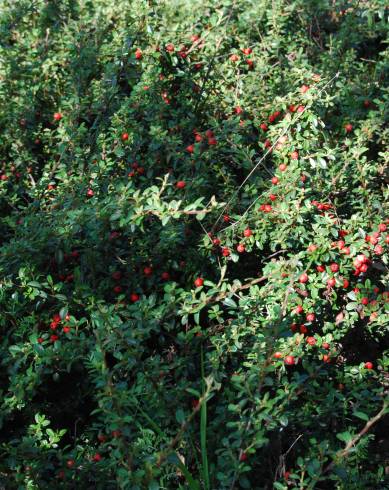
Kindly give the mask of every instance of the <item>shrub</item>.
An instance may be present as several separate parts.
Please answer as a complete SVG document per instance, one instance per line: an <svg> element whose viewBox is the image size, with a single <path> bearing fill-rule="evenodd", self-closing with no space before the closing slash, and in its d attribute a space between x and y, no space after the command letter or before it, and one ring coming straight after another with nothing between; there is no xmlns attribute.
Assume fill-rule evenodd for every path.
<svg viewBox="0 0 389 490"><path fill-rule="evenodd" d="M1 390L0 483L7 488L190 489L384 488L387 397L388 339L388 220L384 207L387 197L387 27L384 1L366 2L210 0L158 2L111 0L1 1L0 89L0 292Z"/></svg>

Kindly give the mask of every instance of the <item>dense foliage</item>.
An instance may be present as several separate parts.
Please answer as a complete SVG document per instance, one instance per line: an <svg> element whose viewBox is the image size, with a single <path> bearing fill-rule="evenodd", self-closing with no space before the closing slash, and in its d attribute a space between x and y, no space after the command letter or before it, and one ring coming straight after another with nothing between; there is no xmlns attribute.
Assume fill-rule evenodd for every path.
<svg viewBox="0 0 389 490"><path fill-rule="evenodd" d="M388 26L384 0L197 0L0 0L0 428L0 488L13 489L118 489L384 489L389 457L387 407L389 353L388 220L384 207L388 196Z"/></svg>

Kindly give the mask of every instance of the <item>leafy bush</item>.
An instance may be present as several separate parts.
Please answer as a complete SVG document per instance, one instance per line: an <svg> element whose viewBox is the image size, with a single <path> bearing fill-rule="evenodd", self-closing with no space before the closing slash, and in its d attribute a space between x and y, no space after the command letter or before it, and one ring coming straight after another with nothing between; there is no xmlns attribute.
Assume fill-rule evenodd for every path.
<svg viewBox="0 0 389 490"><path fill-rule="evenodd" d="M1 391L0 482L6 489L234 489L384 489L388 447L383 434L387 431L388 345L388 225L385 210L388 160L387 15L384 1L269 0L172 0L168 2L111 0L2 0L0 63L0 216L0 293Z"/></svg>

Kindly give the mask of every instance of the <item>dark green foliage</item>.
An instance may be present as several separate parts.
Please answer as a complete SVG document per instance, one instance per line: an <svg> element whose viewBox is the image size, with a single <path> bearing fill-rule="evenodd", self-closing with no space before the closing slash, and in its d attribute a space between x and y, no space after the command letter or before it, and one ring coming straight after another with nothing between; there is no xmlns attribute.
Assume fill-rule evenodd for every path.
<svg viewBox="0 0 389 490"><path fill-rule="evenodd" d="M383 0L340 2L324 0L171 0L167 2L139 0L0 0L0 486L9 489L253 489L384 490L389 455L387 439L388 339L388 174L387 9Z"/></svg>

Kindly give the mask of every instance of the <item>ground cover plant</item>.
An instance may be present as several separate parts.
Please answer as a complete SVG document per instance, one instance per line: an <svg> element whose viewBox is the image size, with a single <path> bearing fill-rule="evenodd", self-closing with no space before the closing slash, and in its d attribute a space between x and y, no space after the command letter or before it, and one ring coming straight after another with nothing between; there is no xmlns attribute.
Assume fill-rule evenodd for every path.
<svg viewBox="0 0 389 490"><path fill-rule="evenodd" d="M0 489L218 489L311 489L378 490L388 488L389 459L388 424L388 188L388 12L385 1L271 0L0 0Z"/></svg>

